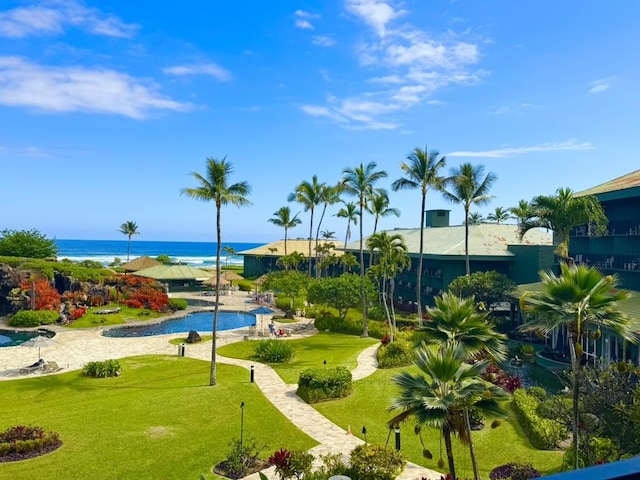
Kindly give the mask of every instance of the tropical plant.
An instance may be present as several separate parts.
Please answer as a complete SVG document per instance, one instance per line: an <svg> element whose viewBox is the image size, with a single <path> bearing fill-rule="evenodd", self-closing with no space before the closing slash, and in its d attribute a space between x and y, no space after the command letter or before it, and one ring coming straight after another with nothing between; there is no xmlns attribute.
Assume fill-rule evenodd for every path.
<svg viewBox="0 0 640 480"><path fill-rule="evenodd" d="M321 226L328 206L340 202L340 195L342 191L342 185L340 184L333 186L323 184L321 190L320 199L323 206L316 230L315 241L315 261L316 277L320 277L321 271L319 264L319 239L321 231Z"/></svg>
<svg viewBox="0 0 640 480"><path fill-rule="evenodd" d="M344 248L344 252L346 252L346 247L349 240L351 236L351 229L350 231L351 224L357 225L358 221L358 213L356 204L352 202L343 202L343 206L336 214L337 217L343 218L347 218L347 224L345 238Z"/></svg>
<svg viewBox="0 0 640 480"><path fill-rule="evenodd" d="M446 189L442 191L445 198L454 203L463 205L465 217L465 258L466 274L470 275L469 247L468 243L469 237L469 212L472 205L482 206L488 204L493 197L489 192L493 184L497 178L495 174L490 171L483 179L484 169L484 165L478 165L475 166L470 163L463 163L458 167L453 169L450 176L446 182Z"/></svg>
<svg viewBox="0 0 640 480"><path fill-rule="evenodd" d="M373 233L376 234L379 219L390 216L400 217L400 209L390 207L390 201L387 192L383 189L374 189L373 193L369 199L365 207L368 213L374 216L374 224Z"/></svg>
<svg viewBox="0 0 640 480"><path fill-rule="evenodd" d="M226 257L225 260L225 267L228 267L228 263L231 256L232 258L237 253L235 249L229 245L225 245L227 246L222 247L222 253L223 251ZM216 267L218 267L217 264Z"/></svg>
<svg viewBox="0 0 640 480"><path fill-rule="evenodd" d="M202 201L214 203L216 208L216 236L217 240L216 255L216 265L220 265L222 237L221 230L221 215L222 207L228 205L240 206L251 205L247 197L252 189L246 181L230 184L230 177L233 172L232 164L224 159L207 158L205 176L193 171L190 175L196 180L197 187L183 188L180 192L191 198ZM218 315L220 302L219 294L220 290L216 288L213 322L210 382L211 386L216 385L216 356ZM221 275L221 268L216 268L216 284L220 285Z"/></svg>
<svg viewBox="0 0 640 480"><path fill-rule="evenodd" d="M618 303L630 296L629 292L618 288L619 280L614 276L603 276L596 268L583 266L570 266L561 262L561 272L559 277L552 272L541 272L543 290L538 292L527 292L520 300L521 306L530 316L530 320L520 327L524 331L538 331L545 334L559 328L566 328L571 360L572 376L572 426L573 432L572 444L576 459L575 468L578 469L579 449L579 406L579 394L581 374L582 345L589 330L600 332L604 326L626 340L635 343L636 339L630 330L629 319L620 309Z"/></svg>
<svg viewBox="0 0 640 480"><path fill-rule="evenodd" d="M308 255L309 262L308 267L308 274L311 278L311 263L312 253L313 231L313 226L315 207L323 202L323 188L327 185L324 183L319 183L318 180L317 175L313 175L311 182L305 181L301 182L295 189L295 191L289 194L287 200L290 202L295 201L301 204L305 210L310 212L309 240Z"/></svg>
<svg viewBox="0 0 640 480"><path fill-rule="evenodd" d="M441 156L436 150L428 153L426 145L424 150L418 147L407 157L408 162L401 163L400 168L406 175L396 180L391 184L394 191L409 189L414 190L419 189L421 193L420 228L420 236L418 266L416 281L416 294L417 312L420 325L422 325L423 320L422 315L422 272L423 268L425 211L426 207L426 199L429 189L441 190L444 183L444 179L439 173L446 163L446 158Z"/></svg>
<svg viewBox="0 0 640 480"><path fill-rule="evenodd" d="M598 234L605 234L608 221L603 209L598 199L593 196L582 196L576 197L569 188L559 188L554 196L537 196L530 202L528 215L521 220L518 226L519 236L523 237L525 233L534 228L544 228L554 231L557 243L556 253L562 259L569 259L569 242L571 230L579 225L587 225L591 233Z"/></svg>
<svg viewBox="0 0 640 480"><path fill-rule="evenodd" d="M0 256L8 256L30 258L43 258L56 257L57 253L57 247L54 240L45 238L47 237L36 229L26 230L15 230L5 229L0 232Z"/></svg>
<svg viewBox="0 0 640 480"><path fill-rule="evenodd" d="M362 164L354 168L344 168L342 183L345 192L356 197L359 211L359 218L360 222L359 226L360 234L359 244L360 256L360 273L362 281L361 288L361 297L363 313L363 326L362 337L368 336L367 325L367 299L364 279L365 275L363 227L363 217L365 207L374 190L375 183L383 178L388 177L385 171L376 170L377 166L376 162L371 162L366 165Z"/></svg>
<svg viewBox="0 0 640 480"><path fill-rule="evenodd" d="M320 236L324 239L322 240L332 240L336 239L335 234L336 232L328 230L324 230L320 232Z"/></svg>
<svg viewBox="0 0 640 480"><path fill-rule="evenodd" d="M345 273L337 277L330 277L313 280L309 286L307 296L307 300L311 303L330 306L338 311L338 317L345 320L349 309L357 307L360 300L360 292L361 276L349 273ZM369 298L373 297L373 286L369 280L365 278L366 285L365 287Z"/></svg>
<svg viewBox="0 0 640 480"><path fill-rule="evenodd" d="M411 262L409 258L406 245L402 236L398 234L389 234L386 232L375 233L367 239L367 246L373 257L376 252L377 263L371 267L370 271L381 280L381 290L383 305L390 328L390 342L394 341L396 326L396 320L393 302L395 283L395 278L399 272L410 266Z"/></svg>
<svg viewBox="0 0 640 480"><path fill-rule="evenodd" d="M502 207L496 207L495 211L487 215L487 220L495 223L500 224L512 218L509 210Z"/></svg>
<svg viewBox="0 0 640 480"><path fill-rule="evenodd" d="M272 214L275 216L267 221L273 224L280 227L284 228L284 254L287 255L287 248L288 230L297 226L302 223L302 219L298 218L299 212L292 217L291 214L291 210L289 206L284 206Z"/></svg>
<svg viewBox="0 0 640 480"><path fill-rule="evenodd" d="M286 270L297 270L298 266L304 261L304 255L299 252L295 251L289 254L279 257L276 263L282 267Z"/></svg>
<svg viewBox="0 0 640 480"><path fill-rule="evenodd" d="M350 252L348 252L339 257L339 261L343 267L343 271L346 273L350 272L353 267L359 266L358 260L355 255Z"/></svg>
<svg viewBox="0 0 640 480"><path fill-rule="evenodd" d="M469 216L469 220L468 220L470 225L478 225L483 224L485 220L483 216L478 212L470 212Z"/></svg>
<svg viewBox="0 0 640 480"><path fill-rule="evenodd" d="M508 209L512 216L517 220L518 224L522 223L530 214L531 207L528 201L521 199L516 207L511 207Z"/></svg>
<svg viewBox="0 0 640 480"><path fill-rule="evenodd" d="M510 295L516 288L516 284L505 275L492 270L493 271L480 271L467 275L457 277L449 284L448 288L450 292L459 297L474 297L477 306L481 309L490 309L496 304L500 302L506 302L510 300Z"/></svg>
<svg viewBox="0 0 640 480"><path fill-rule="evenodd" d="M457 478L451 440L451 434L457 434L461 441L470 448L475 473L477 469L470 431L468 409L472 408L486 417L504 418L506 414L501 402L510 396L502 389L486 382L480 378L490 362L484 360L471 364L466 362L466 353L460 345L446 344L440 348L423 346L417 350L415 364L421 372L415 375L405 371L393 377L393 381L400 389L399 395L392 400L390 410L403 410L387 423L393 427L410 418L414 419L418 428L424 426L439 429L444 438L451 478Z"/></svg>
<svg viewBox="0 0 640 480"><path fill-rule="evenodd" d="M290 299L290 308L293 309L296 297L303 296L306 292L310 279L307 275L296 270L285 270L281 271L269 272L262 286L266 290L270 290L281 293Z"/></svg>
<svg viewBox="0 0 640 480"><path fill-rule="evenodd" d="M130 252L131 240L132 236L140 234L137 224L133 221L127 221L122 223L120 227L120 232L128 237L127 260L129 263L130 256Z"/></svg>

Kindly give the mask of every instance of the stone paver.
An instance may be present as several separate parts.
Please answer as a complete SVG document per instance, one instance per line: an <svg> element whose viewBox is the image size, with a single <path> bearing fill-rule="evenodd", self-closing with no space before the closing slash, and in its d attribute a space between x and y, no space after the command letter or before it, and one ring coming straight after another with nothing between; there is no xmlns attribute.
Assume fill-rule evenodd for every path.
<svg viewBox="0 0 640 480"><path fill-rule="evenodd" d="M271 367L259 363L217 356L218 361L249 369L254 366L256 383L267 398L295 425L319 443L309 451L318 459L320 454L341 453L345 458L352 449L363 441L327 419L296 395L297 385L287 385ZM70 331L61 327L52 327L56 332L55 340L58 344L42 350L42 357L55 361L63 368L59 373L80 368L89 361L101 360L147 354L177 354L177 346L168 343L169 338L185 336L180 334L130 338L109 338L101 335L102 328L87 330ZM26 376L19 373L19 368L32 363L37 359L37 349L18 347L0 347L0 381L13 379ZM358 357L358 366L352 372L354 381L362 379L375 372L377 367L376 344L364 350ZM440 480L441 474L409 462L399 480L427 479ZM256 304L248 304L246 293L235 292L229 296L221 297L225 310L248 310L255 308ZM198 345L187 345L186 356L207 361L211 358L210 343ZM233 331L219 332L219 345L243 340L247 332L246 328ZM288 338L299 338L313 333L314 329L308 328ZM274 467L262 471L271 479L277 479ZM259 480L258 474L247 476L246 480Z"/></svg>

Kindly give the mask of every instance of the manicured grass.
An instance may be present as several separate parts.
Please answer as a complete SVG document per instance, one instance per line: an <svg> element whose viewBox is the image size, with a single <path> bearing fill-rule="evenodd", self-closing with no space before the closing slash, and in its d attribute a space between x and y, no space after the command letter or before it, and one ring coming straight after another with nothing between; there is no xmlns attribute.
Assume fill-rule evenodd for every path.
<svg viewBox="0 0 640 480"><path fill-rule="evenodd" d="M298 382L299 375L302 370L312 367L322 367L326 359L328 367L344 366L351 371L357 364L357 356L364 349L378 341L377 339L359 337L330 332L320 332L312 336L298 340L282 340L291 342L295 349L294 357L291 362L283 364L270 364L287 384L294 384ZM256 341L244 341L230 344L219 348L218 354L232 358L252 359Z"/></svg>
<svg viewBox="0 0 640 480"><path fill-rule="evenodd" d="M174 345L178 345L186 343L187 337L178 337L180 338L176 338L169 340L169 343ZM199 342L194 343L198 344L212 340L212 335L201 335L201 341Z"/></svg>
<svg viewBox="0 0 640 480"><path fill-rule="evenodd" d="M361 432L364 425L367 430L367 440L371 443L385 444L389 433L386 422L394 415L387 410L392 397L397 394L397 387L391 381L391 377L402 370L418 371L415 367L379 370L373 375L355 383L353 395L348 398L312 405L321 413L338 425L346 429L350 425L354 435L364 438ZM531 446L525 435L515 420L505 421L495 429L491 429L489 420L483 430L472 433L481 476L486 479L490 470L499 465L515 461L530 462L545 475L559 469L563 452L538 450ZM422 448L418 436L413 432L414 423L409 421L401 426L401 448L408 456L409 460L438 471L437 462L440 457L440 442L438 430L424 429L422 434L426 447L433 455L433 460L428 460L422 457ZM472 469L468 448L462 446L458 440L454 439L454 457L456 461L457 473L460 478L472 478ZM389 438L389 446L395 446L395 434L392 432ZM446 463L446 453L442 445L442 457Z"/></svg>
<svg viewBox="0 0 640 480"><path fill-rule="evenodd" d="M135 480L153 478L172 480L198 479L203 472L207 479L217 478L210 469L225 458L230 440L240 437L241 401L245 402L244 414L245 438L249 435L266 446L261 455L264 459L280 447L305 450L314 446L315 442L296 428L266 400L255 384L250 384L245 369L218 363L218 385L212 388L208 384L210 363L188 358L157 356L141 356L121 360L123 374L118 378L98 379L85 377L79 372L2 382L0 390L0 431L18 424L36 425L59 433L63 442L62 448L48 455L20 462L0 464L0 478L23 480L38 478L50 480L69 480L104 479Z"/></svg>
<svg viewBox="0 0 640 480"><path fill-rule="evenodd" d="M101 326L109 326L122 324L133 321L143 321L165 316L166 314L143 309L132 308L121 304L111 303L111 304L99 307L92 307L80 318L67 325L68 328L82 329L83 328L93 328ZM108 314L99 314L93 313L97 310L110 309L120 308L122 310L118 313Z"/></svg>

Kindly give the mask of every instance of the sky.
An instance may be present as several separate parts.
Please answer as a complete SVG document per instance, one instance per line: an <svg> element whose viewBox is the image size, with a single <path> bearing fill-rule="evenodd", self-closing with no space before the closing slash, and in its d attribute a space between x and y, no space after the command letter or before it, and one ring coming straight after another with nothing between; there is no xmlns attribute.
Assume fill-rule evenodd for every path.
<svg viewBox="0 0 640 480"><path fill-rule="evenodd" d="M567 187L578 192L640 168L637 154L640 129L640 28L640 1L550 0L431 0L237 1L186 0L170 2L99 0L2 0L0 10L0 229L34 229L58 239L125 239L118 227L129 219L139 225L138 240L215 241L215 205L181 195L181 188L198 186L190 172L205 173L206 158L226 158L234 166L230 182L248 181L252 206L222 208L223 242L268 242L283 238L283 230L267 221L278 208L288 205L304 222L288 234L292 238L308 236L309 214L286 199L299 183L317 175L320 182L336 184L345 169L372 162L389 175L375 186L388 189L391 206L401 210L401 216L381 219L379 229L419 227L420 192L392 192L391 183L402 175L400 165L416 147L439 151L447 160L443 173L467 161L499 177L491 191L495 197L489 205L475 210L482 214ZM427 209L450 209L452 225L463 222L463 207L448 202L436 191L427 195ZM328 209L322 227L343 241L347 222L335 216L339 205ZM364 216L365 236L373 229L373 218Z"/></svg>

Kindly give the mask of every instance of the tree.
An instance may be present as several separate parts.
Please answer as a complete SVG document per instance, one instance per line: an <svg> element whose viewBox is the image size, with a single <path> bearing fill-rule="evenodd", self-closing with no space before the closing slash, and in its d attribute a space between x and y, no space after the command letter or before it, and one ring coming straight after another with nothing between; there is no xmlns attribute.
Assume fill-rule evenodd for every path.
<svg viewBox="0 0 640 480"><path fill-rule="evenodd" d="M318 247L320 234L320 230L328 205L332 205L338 203L340 200L340 196L342 189L342 185L330 186L323 184L321 191L321 202L323 206L322 212L317 226L315 240L315 252L316 250L315 261L316 277L319 277L321 269L319 266Z"/></svg>
<svg viewBox="0 0 640 480"><path fill-rule="evenodd" d="M509 208L509 212L517 219L518 224L522 223L530 214L531 207L528 201L522 199L518 201L518 206Z"/></svg>
<svg viewBox="0 0 640 480"><path fill-rule="evenodd" d="M394 426L413 417L418 427L426 426L440 430L444 438L451 479L456 477L455 466L451 438L452 433L458 435L463 443L474 449L465 413L471 407L485 416L503 418L506 414L500 402L508 398L508 394L501 388L483 381L480 377L486 370L489 362L485 360L472 364L466 363L465 353L458 345L445 345L440 348L433 346L429 347L423 346L418 349L415 364L421 372L414 375L405 371L393 377L392 381L401 389L399 395L392 400L390 410L403 410L388 422L389 426Z"/></svg>
<svg viewBox="0 0 640 480"><path fill-rule="evenodd" d="M221 249L225 254L226 257L225 262L225 267L228 267L229 258L233 256L237 253L235 249L233 247L229 246L225 246ZM218 266L217 264L216 267Z"/></svg>
<svg viewBox="0 0 640 480"><path fill-rule="evenodd" d="M361 286L361 297L363 313L363 337L368 337L367 322L367 299L365 289L365 282L363 224L363 220L364 210L368 200L372 194L376 182L388 175L385 171L376 171L377 165L374 161L365 165L361 163L357 168L344 168L342 183L345 192L356 197L359 210L359 220L360 238L359 242L360 258L360 273L362 281Z"/></svg>
<svg viewBox="0 0 640 480"><path fill-rule="evenodd" d="M295 303L295 299L305 294L309 284L310 278L302 272L295 270L286 270L282 271L268 272L266 278L262 286L266 290L272 290L276 292L280 292L290 299L290 308L293 309Z"/></svg>
<svg viewBox="0 0 640 480"><path fill-rule="evenodd" d="M217 241L216 252L216 265L220 266L222 237L221 232L221 215L222 207L227 205L242 206L251 205L247 197L251 191L250 185L245 181L230 184L230 177L233 172L232 164L224 159L206 158L206 173L202 175L196 172L189 173L196 181L197 187L182 188L181 193L196 200L214 203L216 208L216 237ZM218 287L216 288L214 312L213 317L210 386L216 385L216 362L217 328L220 300ZM216 268L216 284L219 285L221 280L221 268Z"/></svg>
<svg viewBox="0 0 640 480"><path fill-rule="evenodd" d="M323 189L326 184L318 182L317 175L314 175L311 182L305 181L301 182L296 188L294 192L289 194L288 198L288 202L295 201L303 205L304 211L310 211L309 244L308 253L309 257L308 272L309 277L311 277L311 266L313 234L314 208L322 202L322 193Z"/></svg>
<svg viewBox="0 0 640 480"><path fill-rule="evenodd" d="M487 220L499 224L508 220L512 218L509 210L501 207L496 207L496 209L491 213L487 215Z"/></svg>
<svg viewBox="0 0 640 480"><path fill-rule="evenodd" d="M521 238L530 230L534 228L544 228L554 231L557 243L556 253L560 258L565 260L569 258L569 242L571 230L579 225L587 225L591 233L598 234L605 234L608 221L600 203L596 197L592 196L575 197L569 188L559 188L554 196L537 196L530 202L527 216L522 219L518 225L519 234Z"/></svg>
<svg viewBox="0 0 640 480"><path fill-rule="evenodd" d="M524 331L538 331L545 334L559 328L566 328L571 360L572 376L572 400L573 416L572 427L573 437L572 441L576 459L575 468L578 469L579 449L579 400L580 378L583 342L589 330L600 332L600 327L606 327L628 341L635 342L635 337L631 331L628 318L619 308L618 302L630 297L629 291L618 289L618 278L611 276L604 277L596 268L583 266L571 266L561 262L561 273L558 277L552 272L541 272L543 290L539 292L527 292L521 299L521 307L531 315L531 319L520 328Z"/></svg>
<svg viewBox="0 0 640 480"><path fill-rule="evenodd" d="M372 256L377 252L377 263L369 269L372 273L381 279L381 289L383 304L391 332L389 341L394 342L396 327L396 320L393 302L395 285L395 278L399 272L411 265L406 245L402 236L398 234L389 234L386 232L374 233L374 234L368 238L367 244Z"/></svg>
<svg viewBox="0 0 640 480"><path fill-rule="evenodd" d="M343 266L343 272L350 272L353 267L359 266L358 261L355 255L350 252L348 252L339 257L339 261Z"/></svg>
<svg viewBox="0 0 640 480"><path fill-rule="evenodd" d="M344 252L346 252L346 247L349 240L351 236L351 232L350 228L351 224L357 225L358 221L358 216L357 207L355 203L351 202L343 202L344 206L336 213L337 218L338 217L347 219L347 224L345 237Z"/></svg>
<svg viewBox="0 0 640 480"><path fill-rule="evenodd" d="M310 303L325 305L335 308L338 312L338 316L344 321L348 313L349 309L357 307L360 301L360 292L361 276L349 273L345 273L338 277L330 277L313 280L308 289L307 299ZM369 280L365 278L365 290L370 299L374 294L374 290L373 286Z"/></svg>
<svg viewBox="0 0 640 480"><path fill-rule="evenodd" d="M299 212L292 217L291 216L291 210L288 206L284 206L272 214L275 216L267 221L273 224L280 227L284 228L284 254L287 255L287 246L288 230L297 226L302 223L302 220L298 218Z"/></svg>
<svg viewBox="0 0 640 480"><path fill-rule="evenodd" d="M368 212L374 216L374 226L373 233L376 234L379 219L382 218L393 215L399 218L400 214L400 209L390 207L390 203L387 192L383 189L375 189L365 208Z"/></svg>
<svg viewBox="0 0 640 480"><path fill-rule="evenodd" d="M465 257L466 275L470 274L469 248L468 244L469 236L469 213L471 205L475 205L480 206L488 204L493 197L489 192L493 184L497 179L496 175L490 172L483 178L484 170L484 165L478 165L475 166L469 163L464 163L451 171L451 175L446 182L446 189L442 191L445 198L454 203L463 205L465 216Z"/></svg>
<svg viewBox="0 0 640 480"><path fill-rule="evenodd" d="M127 260L129 263L130 255L130 250L131 240L132 236L140 234L137 224L133 221L125 221L120 227L119 231L128 237Z"/></svg>
<svg viewBox="0 0 640 480"><path fill-rule="evenodd" d="M304 261L304 255L299 252L295 251L287 255L282 256L275 262L286 270L297 270L299 265Z"/></svg>
<svg viewBox="0 0 640 480"><path fill-rule="evenodd" d="M406 175L392 182L392 189L395 191L408 189L413 190L419 189L421 194L420 227L420 235L418 265L416 284L416 294L417 312L420 326L423 321L422 314L422 279L424 247L424 232L426 201L426 197L430 189L434 188L438 190L442 189L444 183L444 179L439 173L446 163L446 158L441 156L437 151L427 152L427 147L423 150L417 146L407 158L408 162L404 162L399 166Z"/></svg>
<svg viewBox="0 0 640 480"><path fill-rule="evenodd" d="M459 297L474 297L476 304L481 308L491 309L496 303L511 301L510 293L514 291L516 287L515 283L505 275L494 271L488 271L484 272L475 272L470 275L459 276L450 283L448 287L449 292Z"/></svg>
<svg viewBox="0 0 640 480"><path fill-rule="evenodd" d="M46 238L44 234L35 229L27 230L17 230L5 229L0 232L0 256L9 256L29 258L43 258L56 257L57 253L57 247L54 240Z"/></svg>
<svg viewBox="0 0 640 480"><path fill-rule="evenodd" d="M336 239L335 234L336 232L328 230L324 230L320 232L320 236L326 241L328 240L332 240Z"/></svg>
<svg viewBox="0 0 640 480"><path fill-rule="evenodd" d="M484 223L484 217L478 212L470 212L468 221L470 225L479 225L483 223Z"/></svg>

